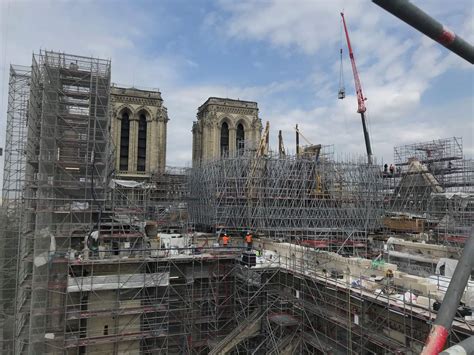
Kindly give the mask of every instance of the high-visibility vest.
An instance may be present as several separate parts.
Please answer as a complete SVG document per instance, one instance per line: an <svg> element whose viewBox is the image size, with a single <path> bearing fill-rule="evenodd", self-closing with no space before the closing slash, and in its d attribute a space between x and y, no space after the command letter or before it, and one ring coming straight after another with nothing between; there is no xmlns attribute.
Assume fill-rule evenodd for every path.
<svg viewBox="0 0 474 355"><path fill-rule="evenodd" d="M251 234L247 234L245 238L245 240L247 243L251 243L252 241L252 236Z"/></svg>
<svg viewBox="0 0 474 355"><path fill-rule="evenodd" d="M230 238L226 235L224 235L222 239L223 239L223 243L224 245L228 244Z"/></svg>

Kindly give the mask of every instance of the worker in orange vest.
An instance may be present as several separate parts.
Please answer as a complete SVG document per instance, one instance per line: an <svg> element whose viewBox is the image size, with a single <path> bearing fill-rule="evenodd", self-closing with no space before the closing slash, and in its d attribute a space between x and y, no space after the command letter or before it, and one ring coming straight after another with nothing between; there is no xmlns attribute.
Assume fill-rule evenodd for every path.
<svg viewBox="0 0 474 355"><path fill-rule="evenodd" d="M252 236L250 232L247 232L247 233L245 237L245 241L247 245L247 250L251 250L252 248Z"/></svg>
<svg viewBox="0 0 474 355"><path fill-rule="evenodd" d="M222 243L225 248L228 244L230 240L229 236L225 233L222 238Z"/></svg>

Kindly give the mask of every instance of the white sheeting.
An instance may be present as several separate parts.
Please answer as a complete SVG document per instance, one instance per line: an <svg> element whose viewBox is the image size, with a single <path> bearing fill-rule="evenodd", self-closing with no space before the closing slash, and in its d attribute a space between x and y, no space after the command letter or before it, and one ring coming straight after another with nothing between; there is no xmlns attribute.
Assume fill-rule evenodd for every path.
<svg viewBox="0 0 474 355"><path fill-rule="evenodd" d="M451 281L451 277L436 275L430 275L427 279L428 282L437 286L438 291L440 291L444 294L446 292L449 285ZM468 281L461 300L464 302L467 307L474 308L474 281Z"/></svg>
<svg viewBox="0 0 474 355"><path fill-rule="evenodd" d="M144 184L143 182L139 182L131 180L127 180L111 179L109 186L111 188L116 188L117 184L119 186L130 188L142 187Z"/></svg>
<svg viewBox="0 0 474 355"><path fill-rule="evenodd" d="M439 262L437 263L436 270L436 274L441 274L440 268L444 265L445 266L444 275L445 276L452 277L453 275L458 262L457 260L453 259L444 258L440 258Z"/></svg>
<svg viewBox="0 0 474 355"><path fill-rule="evenodd" d="M433 264L437 261L438 258L434 257L419 255L412 254L404 252L395 251L389 250L391 251L388 251L389 256L398 258L407 259L408 259L421 262Z"/></svg>
<svg viewBox="0 0 474 355"><path fill-rule="evenodd" d="M49 251L46 251L34 257L34 263L35 267L40 267L46 265L50 259L50 258L56 251L56 241L54 236L50 234L50 244ZM48 232L47 228L46 230L45 228L46 233Z"/></svg>
<svg viewBox="0 0 474 355"><path fill-rule="evenodd" d="M440 196L444 197L448 199L452 199L454 197L465 199L469 198L474 197L474 194L470 193L456 192L445 192L443 193L432 193L432 195L433 197Z"/></svg>
<svg viewBox="0 0 474 355"><path fill-rule="evenodd" d="M71 208L71 210L77 211L86 210L89 208L89 204L90 203L86 202L73 201L70 206Z"/></svg>
<svg viewBox="0 0 474 355"><path fill-rule="evenodd" d="M68 292L93 291L102 290L125 289L130 289L146 287L168 286L169 282L169 272L164 272L162 273L138 274L106 275L102 276L76 277L68 277L68 286L67 288Z"/></svg>

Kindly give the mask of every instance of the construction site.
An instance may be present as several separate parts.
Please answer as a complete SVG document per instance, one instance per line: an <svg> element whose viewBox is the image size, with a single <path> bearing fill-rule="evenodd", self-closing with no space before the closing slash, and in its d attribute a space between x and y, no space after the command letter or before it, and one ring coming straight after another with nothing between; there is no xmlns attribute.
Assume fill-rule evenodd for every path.
<svg viewBox="0 0 474 355"><path fill-rule="evenodd" d="M369 137L365 135L367 156L336 158L332 146L298 144L302 133L296 128L296 154L287 154L280 134L278 150L269 146L270 124L261 125L256 102L210 97L199 109L193 128L193 168L168 167L153 159L153 142L166 134L167 115L159 92L115 87L111 84L111 60L41 50L33 55L31 66L10 65L0 235L0 341L2 354L419 354L435 354L423 350L449 299L454 306L441 349L473 339L474 282L472 278L472 259L474 215L474 161L464 155L462 137L440 138L393 147L393 167L378 161L372 154ZM456 281L461 269L466 269L462 281ZM366 134L363 108L359 109ZM454 282L458 298L452 296ZM206 122L219 122L215 127Z"/></svg>

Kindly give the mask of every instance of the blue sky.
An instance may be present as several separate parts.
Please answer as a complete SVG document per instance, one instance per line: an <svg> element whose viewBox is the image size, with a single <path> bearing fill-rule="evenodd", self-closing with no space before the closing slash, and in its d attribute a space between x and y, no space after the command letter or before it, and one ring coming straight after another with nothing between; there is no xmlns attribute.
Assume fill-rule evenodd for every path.
<svg viewBox="0 0 474 355"><path fill-rule="evenodd" d="M286 148L294 152L294 126L298 123L304 135L313 143L332 144L340 155L364 154L365 149L346 46L343 41L345 86L348 94L344 101L337 100L339 80L339 49L341 45L340 9L344 9L367 101L369 121L375 155L381 160L391 162L394 145L462 135L466 156L474 157L474 109L473 105L474 77L472 66L368 1L346 0L220 0L216 1L190 0L135 1L48 0L24 1L1 0L1 53L0 64L2 85L0 115L1 128L5 125L9 63L30 64L32 52L41 48L112 59L112 81L124 85L160 89L169 112L167 165L188 166L191 160L191 129L197 107L211 95L258 101L262 120L271 122L271 142L275 147L278 130L283 130ZM416 4L470 42L474 42L474 18L473 3L468 0L450 2L449 8L442 0L413 0Z"/></svg>

